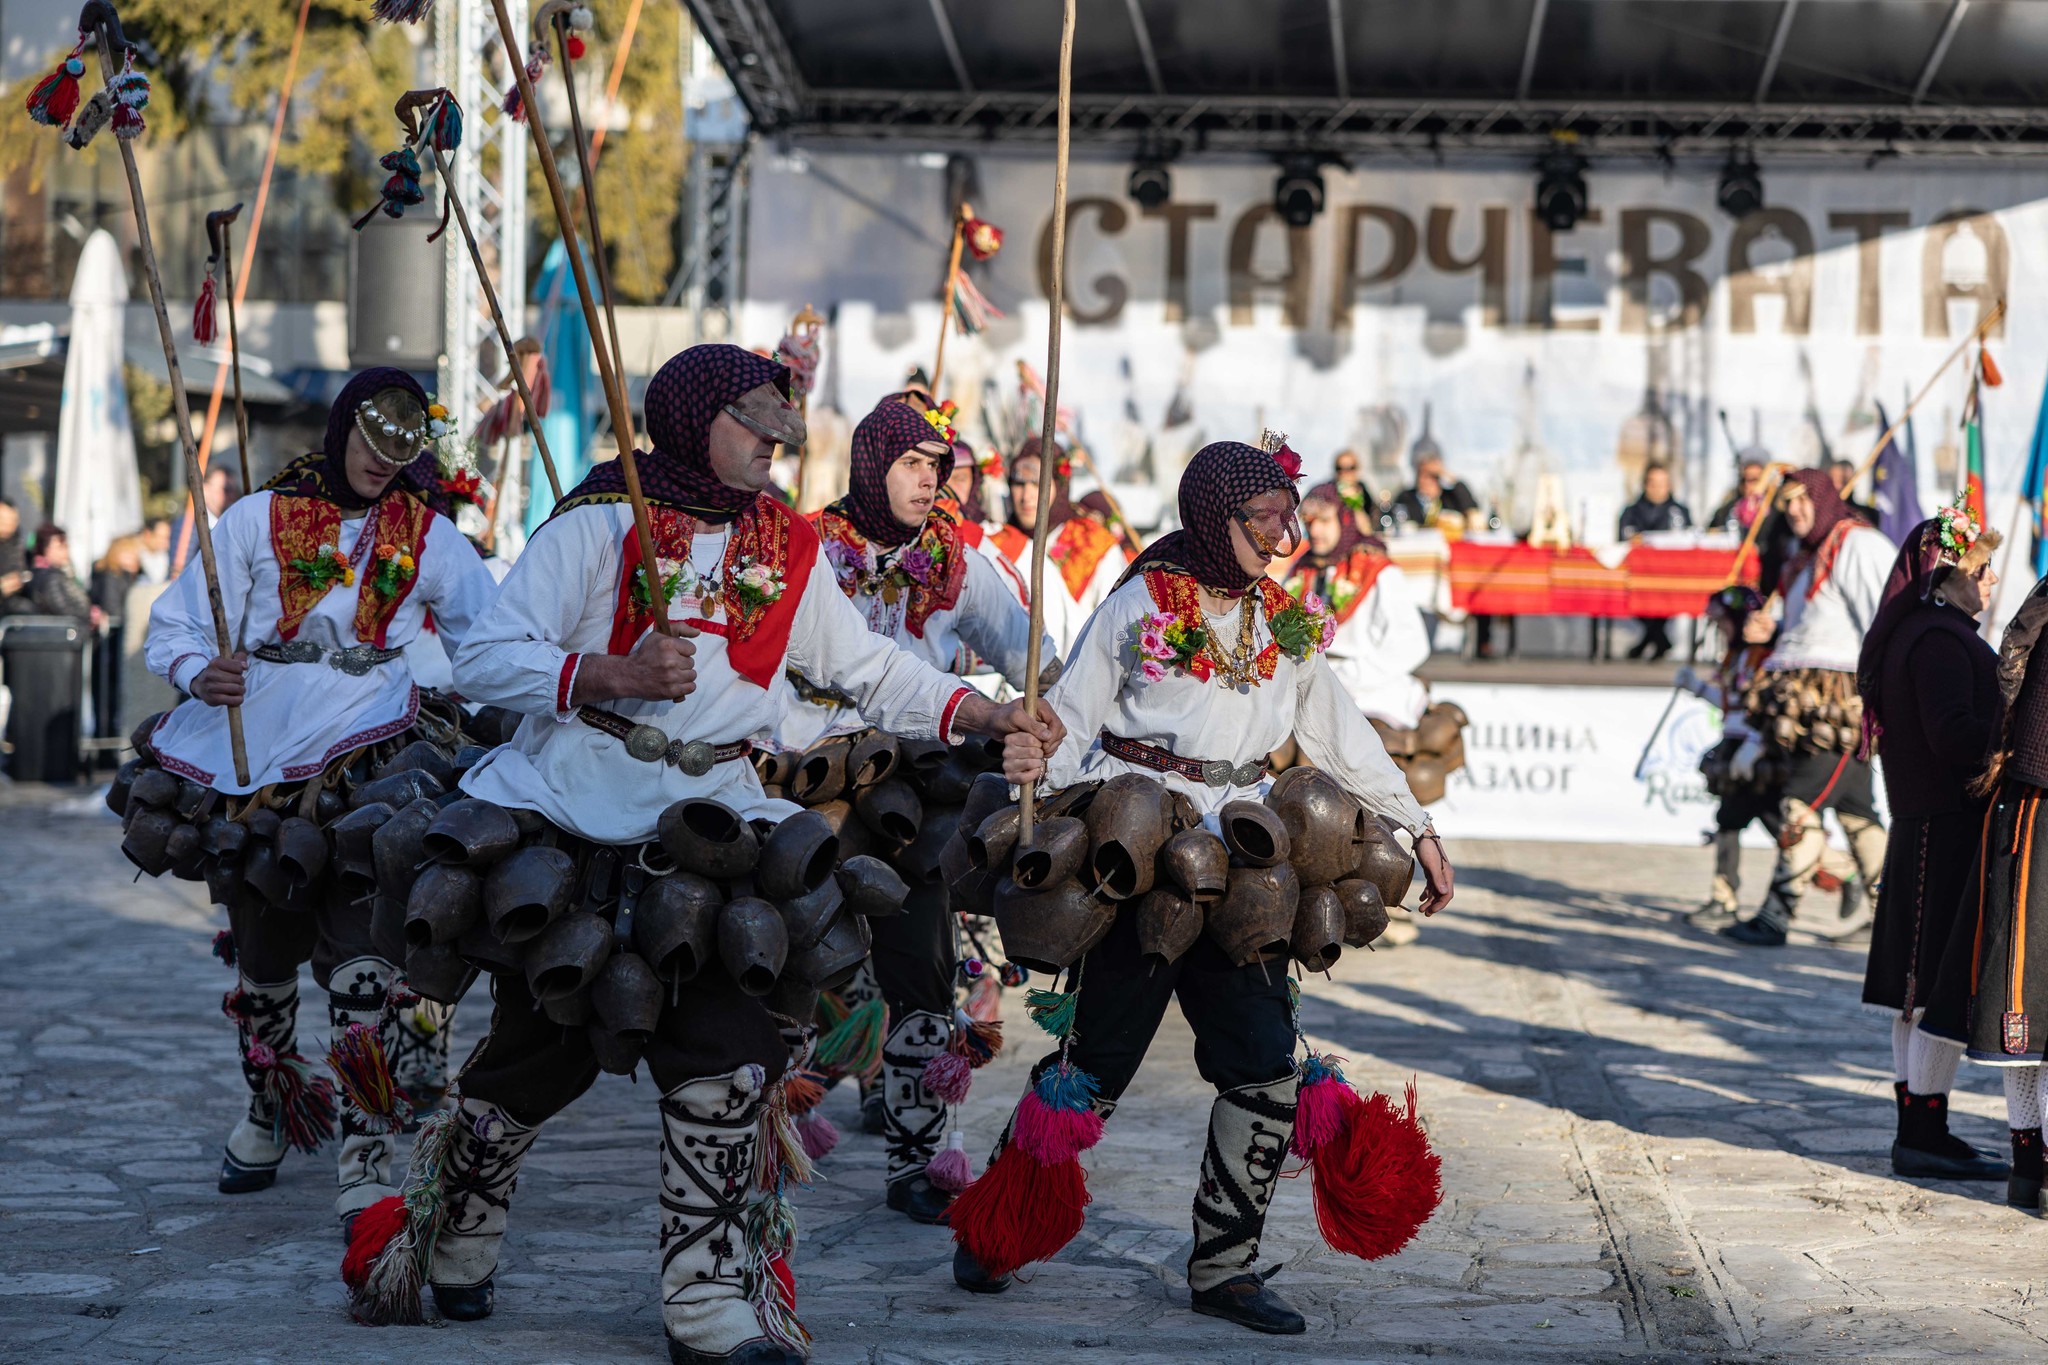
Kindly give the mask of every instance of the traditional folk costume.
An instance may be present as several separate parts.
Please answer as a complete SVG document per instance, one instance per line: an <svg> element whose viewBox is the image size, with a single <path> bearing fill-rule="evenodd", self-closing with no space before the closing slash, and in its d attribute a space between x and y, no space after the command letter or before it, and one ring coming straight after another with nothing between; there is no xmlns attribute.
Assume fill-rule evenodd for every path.
<svg viewBox="0 0 2048 1365"><path fill-rule="evenodd" d="M951 833L966 792L965 774L936 763L904 763L899 744L893 774L874 781L875 764L849 763L854 813L913 888L903 914L875 924L872 973L886 1011L887 1031L881 1044L880 1101L888 1152L888 1206L926 1224L940 1220L951 1197L944 1174L936 1185L925 1170L947 1144L951 1106L965 1097L966 1067L926 1083L926 1067L941 1056L958 1054L954 989L958 967L957 924L934 855ZM942 486L957 455L950 429L899 400L886 399L854 429L848 493L815 517L824 554L842 594L859 610L870 631L943 672L992 671L1021 693L1027 670L1030 618L993 563L971 551L949 506L938 502L920 526L904 526L892 513L886 477L899 458L922 449L940 455L937 479ZM779 735L786 748L823 755L835 740L864 750L867 723L846 698L796 675L791 709ZM1056 677L1054 647L1048 639L1041 650L1046 672ZM819 1050L829 1056L834 1041L829 1035ZM805 783L806 799L820 790Z"/></svg>
<svg viewBox="0 0 2048 1365"><path fill-rule="evenodd" d="M1319 598L1337 625L1325 655L1331 671L1367 717L1397 729L1414 729L1429 706L1428 688L1414 674L1430 656L1430 645L1420 612L1401 570L1387 555L1384 542L1361 535L1346 516L1337 548L1326 555L1306 548L1276 576L1297 599Z"/></svg>
<svg viewBox="0 0 2048 1365"><path fill-rule="evenodd" d="M1997 532L1981 532L1953 507L1914 528L1897 558L1881 608L1862 651L1858 677L1866 733L1882 762L1894 820L1876 909L1862 1000L1891 1013L1898 1129L1891 1157L1896 1175L1946 1179L2004 1179L2010 1170L1948 1132L1947 1100L1963 1046L1913 1027L1928 1002L1955 926L1981 830L1985 804L1965 790L1981 769L1996 706L1996 654L1978 637L1976 615L1983 608L1975 578L2000 542Z"/></svg>
<svg viewBox="0 0 2048 1365"><path fill-rule="evenodd" d="M1990 802L1975 835L1974 858L1963 880L1961 902L1920 1027L1920 1032L1963 1045L1970 1060L2000 1068L2004 1081L2013 1149L2007 1202L2031 1213L2048 1212L2043 1203L2042 1111L2048 1099L2048 1068L2043 1067L2048 1013L2048 897L2034 864L2035 854L2048 852L2048 822L2038 819L2048 780L2048 651L2038 648L2048 624L2048 578L2036 584L2005 632L1997 660L1995 718L1984 773L1971 785L1970 794ZM1967 678L1957 675L1948 684L1961 689Z"/></svg>
<svg viewBox="0 0 2048 1365"><path fill-rule="evenodd" d="M459 1111L416 1145L406 1202L372 1209L343 1268L364 1321L419 1321L422 1278L445 1317L471 1321L492 1312L494 1272L519 1169L542 1124L584 1092L603 1069L626 1074L644 1059L661 1099L661 1313L672 1360L790 1361L807 1348L785 1262L796 1232L784 1185L807 1176L804 1150L788 1126L784 1077L819 987L837 983L869 950L866 916L898 911L906 889L871 858L845 861L823 817L766 794L746 756L773 737L788 703L781 677L790 666L852 697L868 718L898 735L948 737L967 690L875 635L841 593L813 528L775 499L723 484L709 466L709 432L722 411L774 440L798 440L785 367L730 345L702 345L672 358L651 381L645 405L654 451L638 460L671 617L695 627L696 689L684 700L577 704L577 675L588 657L631 653L652 628L651 594L619 465L599 465L535 535L453 661L464 694L524 713L516 734L465 776L470 821L408 893L414 956L452 951L494 973L493 1027L458 1076Z"/></svg>
<svg viewBox="0 0 2048 1365"><path fill-rule="evenodd" d="M1033 991L1030 1011L1062 1043L1043 1059L985 1173L952 1204L956 1281L974 1293L1001 1292L1017 1266L1052 1256L1079 1231L1087 1198L1078 1153L1094 1143L1139 1066L1171 999L1177 998L1195 1033L1197 1069L1217 1089L1193 1210L1195 1245L1187 1270L1195 1308L1266 1332L1303 1332L1303 1319L1268 1289L1254 1266L1267 1206L1289 1150L1314 1159L1322 1226L1343 1249L1385 1255L1410 1237L1440 1198L1435 1161L1413 1120L1377 1097L1361 1102L1325 1057L1294 1058L1300 1040L1285 952L1319 967L1377 935L1408 886L1412 861L1391 830L1434 838L1428 818L1323 656L1331 627L1270 579L1245 573L1231 548L1230 523L1257 494L1292 487L1299 460L1237 443L1215 443L1196 454L1179 485L1183 529L1153 544L1088 623L1049 698L1074 740L1053 757L1032 840L1019 842L1016 808L971 804L962 828L988 808L967 844L974 873L955 881L956 896L990 898L1012 960L1069 973L1065 992ZM1314 765L1267 781L1266 758L1292 732ZM1366 1193L1356 1178L1369 1149L1390 1179ZM1204 605L1205 586L1237 598L1237 607L1213 617ZM1376 1227L1366 1236L1354 1215L1369 1205Z"/></svg>
<svg viewBox="0 0 2048 1365"><path fill-rule="evenodd" d="M1847 508L1824 471L1800 469L1787 477L1809 495L1816 515L1796 557L1787 565L1783 618L1771 651L1744 701L1754 735L1736 761L1737 768L1776 758L1784 771L1783 831L1778 837L1787 854L1757 915L1722 928L1723 935L1754 946L1780 946L1805 889L1813 880L1828 842L1820 814L1832 808L1848 839L1866 898L1875 896L1885 856L1885 832L1875 809L1872 766L1857 754L1862 711L1855 678L1863 642L1876 617L1891 570L1894 546ZM1840 935L1848 924L1826 924L1816 932Z"/></svg>
<svg viewBox="0 0 2048 1365"><path fill-rule="evenodd" d="M1118 536L1100 522L1076 509L1069 497L1071 477L1067 455L1056 447L1056 468L1050 507L1040 507L1039 516L1049 516L1045 602L1040 615L1046 631L1065 657L1086 622L1116 586L1130 560ZM1028 591L1033 528L1018 521L1013 498L1009 521L989 530L988 543L1015 566ZM1022 443L1010 466L1041 456L1040 438L1031 436Z"/></svg>
<svg viewBox="0 0 2048 1365"><path fill-rule="evenodd" d="M296 461L260 491L233 504L213 529L217 566L230 637L251 652L240 706L250 781L235 779L227 709L192 699L146 724L113 799L128 821L123 850L146 871L205 877L232 925L215 948L240 976L226 1001L251 1099L227 1143L218 1187L231 1194L269 1187L288 1147L311 1151L330 1131L336 1105L329 1083L298 1052L298 967L309 960L328 999L330 1025L344 1078L336 1208L344 1221L392 1191L390 1135L405 1122L407 1105L393 1103L390 1069L413 1081L417 1101L432 1102L446 1018L405 1007L385 1018L396 947L374 940L366 865L348 835L390 810L385 789L410 783L438 795L453 779L461 716L446 699L425 699L401 655L431 617L447 639L460 640L495 586L471 546L429 503L441 500L424 392L402 370L372 369L352 378L332 406L321 451ZM219 651L202 563L196 556L153 608L145 657L153 671L186 692ZM346 446L360 430L381 460L403 470L373 505L348 483ZM348 1039L355 1024L371 1036Z"/></svg>

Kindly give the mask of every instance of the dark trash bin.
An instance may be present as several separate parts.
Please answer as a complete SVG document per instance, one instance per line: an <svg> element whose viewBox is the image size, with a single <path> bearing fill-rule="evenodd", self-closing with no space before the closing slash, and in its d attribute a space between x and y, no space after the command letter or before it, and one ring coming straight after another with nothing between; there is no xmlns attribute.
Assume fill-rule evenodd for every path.
<svg viewBox="0 0 2048 1365"><path fill-rule="evenodd" d="M90 633L84 623L74 618L54 616L16 616L0 621L0 677L13 695L6 736L13 749L8 772L16 780L70 784L79 780L83 695L83 657Z"/></svg>

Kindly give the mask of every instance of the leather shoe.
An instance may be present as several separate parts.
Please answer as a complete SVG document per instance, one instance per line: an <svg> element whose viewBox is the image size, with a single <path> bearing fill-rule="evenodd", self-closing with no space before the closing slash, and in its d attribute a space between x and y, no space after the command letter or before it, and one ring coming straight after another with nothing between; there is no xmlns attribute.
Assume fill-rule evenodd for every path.
<svg viewBox="0 0 2048 1365"><path fill-rule="evenodd" d="M1760 915L1747 920L1738 921L1719 930L1719 935L1735 942L1749 946L1772 947L1783 947L1786 942L1786 930L1768 922Z"/></svg>
<svg viewBox="0 0 2048 1365"><path fill-rule="evenodd" d="M765 1336L745 1342L729 1352L716 1355L705 1354L671 1337L667 1341L671 1365L802 1365L806 1357L792 1352Z"/></svg>
<svg viewBox="0 0 2048 1365"><path fill-rule="evenodd" d="M1276 1267L1269 1271L1235 1277L1210 1289L1191 1292L1191 1307L1195 1313L1221 1318L1258 1332L1277 1335L1297 1335L1305 1332L1306 1324L1302 1315L1265 1284L1266 1279L1278 1271Z"/></svg>
<svg viewBox="0 0 2048 1365"><path fill-rule="evenodd" d="M886 1134L886 1098L878 1086L874 1091L863 1097L861 1104L861 1130L864 1134L878 1136Z"/></svg>
<svg viewBox="0 0 2048 1365"><path fill-rule="evenodd" d="M1909 1146L1895 1141L1890 1152L1895 1175L1908 1178L1973 1181L2008 1180L2011 1175L2010 1164L1984 1154L1952 1135L1939 1152Z"/></svg>
<svg viewBox="0 0 2048 1365"><path fill-rule="evenodd" d="M1736 923L1738 918L1735 911L1717 902L1709 902L1687 914L1686 921L1690 927L1704 932L1719 933Z"/></svg>
<svg viewBox="0 0 2048 1365"><path fill-rule="evenodd" d="M259 1168L244 1166L231 1157L224 1155L218 1182L218 1192L225 1194L240 1194L254 1192L269 1188L276 1182L278 1167Z"/></svg>
<svg viewBox="0 0 2048 1365"><path fill-rule="evenodd" d="M1012 1283L1010 1275L990 1276L965 1248L956 1244L952 1266L953 1276L957 1285L971 1293L980 1294L996 1294L1006 1291Z"/></svg>
<svg viewBox="0 0 2048 1365"><path fill-rule="evenodd" d="M443 1318L454 1321L477 1321L491 1316L495 1306L493 1281L488 1278L476 1286L445 1286L438 1284L429 1284L438 1310Z"/></svg>
<svg viewBox="0 0 2048 1365"><path fill-rule="evenodd" d="M901 1213L915 1223L930 1225L945 1223L953 1194L938 1188L923 1174L902 1177L888 1185L886 1195L887 1207Z"/></svg>

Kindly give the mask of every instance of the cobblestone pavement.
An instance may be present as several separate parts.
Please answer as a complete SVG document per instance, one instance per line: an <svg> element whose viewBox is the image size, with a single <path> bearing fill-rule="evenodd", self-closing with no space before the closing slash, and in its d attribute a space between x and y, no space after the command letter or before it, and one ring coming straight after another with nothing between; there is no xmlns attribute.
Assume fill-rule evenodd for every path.
<svg viewBox="0 0 2048 1365"><path fill-rule="evenodd" d="M1414 1076L1444 1164L1445 1206L1408 1251L1375 1265L1328 1254L1316 1239L1306 1180L1288 1182L1277 1199L1265 1250L1311 1325L1306 1339L1263 1339L1188 1313L1180 1269L1191 1241L1188 1208L1208 1102L1176 1012L1091 1161L1094 1203L1079 1241L1004 1297L971 1298L950 1285L945 1233L912 1225L882 1207L880 1141L860 1136L850 1095L835 1091L827 1111L849 1134L801 1205L800 1305L824 1361L1399 1359L1424 1354L1468 1360L2042 1359L2048 1348L2036 1225L2002 1205L2002 1186L1912 1185L1888 1177L1891 1105L1885 1020L1857 1006L1861 951L1807 942L1773 953L1740 950L1685 931L1676 915L1708 876L1707 854L1690 850L1465 844L1459 904L1409 949L1353 954L1308 986L1304 1020L1314 1040L1352 1058L1354 1076L1394 1092ZM218 1153L241 1093L218 1000L228 976L207 952L216 923L196 886L130 881L109 819L26 792L0 798L0 1360L346 1361L427 1356L456 1361L661 1360L655 1293L655 1111L651 1089L611 1077L549 1127L525 1170L488 1323L370 1331L345 1319L327 1158L292 1157L273 1191L228 1200L213 1190ZM1011 1052L979 1076L965 1116L972 1152L985 1155L1037 1043L1014 1008ZM1956 1124L1979 1145L2004 1145L1996 1078L1965 1067ZM473 1039L489 1003L473 994L456 1029ZM301 1019L308 1050L324 1033L324 1011Z"/></svg>

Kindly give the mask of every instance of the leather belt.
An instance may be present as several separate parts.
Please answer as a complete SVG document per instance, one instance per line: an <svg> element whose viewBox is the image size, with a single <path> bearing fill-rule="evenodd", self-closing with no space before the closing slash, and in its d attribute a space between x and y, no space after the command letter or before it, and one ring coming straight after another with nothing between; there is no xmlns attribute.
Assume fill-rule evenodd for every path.
<svg viewBox="0 0 2048 1365"><path fill-rule="evenodd" d="M1115 735L1103 729L1098 738L1104 752L1113 757L1162 773L1174 773L1216 788L1254 785L1264 777L1268 769L1268 759L1262 758L1235 765L1223 760L1202 760L1180 757L1165 749Z"/></svg>
<svg viewBox="0 0 2048 1365"><path fill-rule="evenodd" d="M328 649L309 641L296 641L268 644L253 650L253 657L267 662L283 664L319 663L324 659L329 666L352 676L363 676L379 665L402 656L403 649L358 645L340 649Z"/></svg>
<svg viewBox="0 0 2048 1365"><path fill-rule="evenodd" d="M689 776L702 776L709 773L716 764L746 757L754 751L750 740L715 745L703 740L671 739L657 727L633 722L615 713L586 705L578 709L579 718L587 725L620 741L632 757L645 763L666 762Z"/></svg>

